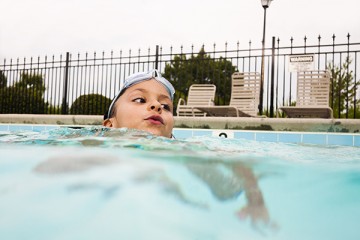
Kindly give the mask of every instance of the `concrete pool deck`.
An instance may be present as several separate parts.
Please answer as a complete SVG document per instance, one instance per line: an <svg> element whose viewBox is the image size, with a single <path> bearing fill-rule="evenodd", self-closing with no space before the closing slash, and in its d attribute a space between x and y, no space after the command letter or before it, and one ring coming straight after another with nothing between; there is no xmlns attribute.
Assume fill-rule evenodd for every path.
<svg viewBox="0 0 360 240"><path fill-rule="evenodd" d="M320 119L298 118L251 118L243 117L239 118L233 117L175 117L175 127L178 128L228 129L241 130L254 130L277 131L310 132L331 132L354 133L360 133L360 119ZM26 124L59 125L101 125L102 123L103 116L97 115L53 115L31 114L0 114L0 124Z"/></svg>

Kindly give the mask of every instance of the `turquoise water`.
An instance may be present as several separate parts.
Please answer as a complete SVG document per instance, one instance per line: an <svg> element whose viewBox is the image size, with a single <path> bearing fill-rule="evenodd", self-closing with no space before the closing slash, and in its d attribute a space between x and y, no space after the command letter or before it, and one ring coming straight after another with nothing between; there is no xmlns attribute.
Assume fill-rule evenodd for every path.
<svg viewBox="0 0 360 240"><path fill-rule="evenodd" d="M61 128L40 132L24 131L12 132L4 131L0 133L0 239L215 239L360 239L360 148L356 147L261 142L239 139L227 139L212 137L195 137L184 139L168 139L155 137L146 133L124 129L106 130L94 127L81 129Z"/></svg>

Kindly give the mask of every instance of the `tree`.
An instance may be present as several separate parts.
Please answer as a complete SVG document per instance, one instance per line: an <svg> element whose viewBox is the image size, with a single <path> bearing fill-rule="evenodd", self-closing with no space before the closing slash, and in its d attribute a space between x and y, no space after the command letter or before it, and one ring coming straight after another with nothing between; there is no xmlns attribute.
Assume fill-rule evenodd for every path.
<svg viewBox="0 0 360 240"><path fill-rule="evenodd" d="M4 72L0 70L0 89L2 89L6 87L7 85L7 78L4 73Z"/></svg>
<svg viewBox="0 0 360 240"><path fill-rule="evenodd" d="M231 74L237 70L232 64L232 63L224 58L214 59L205 52L204 48L202 48L197 55L192 55L188 60L185 55L186 54L175 55L173 59L170 63L166 64L165 68L164 77L168 79L173 85L176 90L174 101L174 106L176 107L179 98L187 96L188 90L191 84L202 84L206 83L211 84L215 84L217 88L215 102L220 105L229 104L231 92Z"/></svg>
<svg viewBox="0 0 360 240"><path fill-rule="evenodd" d="M330 105L333 109L335 119L336 118L344 117L348 118L350 113L350 117L354 117L354 112L356 111L356 107L359 103L359 99L355 101L356 94L356 90L360 83L359 81L355 82L353 75L353 71L348 68L352 62L350 58L346 58L346 59L342 66L336 66L330 63L329 63L327 67L331 74L331 80L332 78L330 89ZM356 117L360 117L358 113Z"/></svg>
<svg viewBox="0 0 360 240"><path fill-rule="evenodd" d="M47 103L45 103L44 98L45 86L43 78L40 74L36 74L22 73L18 82L16 82L13 86L5 87L0 92L0 97L2 100L0 109L2 113L9 113L32 114L41 114L45 113L47 107Z"/></svg>
<svg viewBox="0 0 360 240"><path fill-rule="evenodd" d="M70 112L72 114L94 115L102 115L107 111L109 106L111 103L111 99L99 94L89 94L87 95L82 95L75 100L71 107Z"/></svg>

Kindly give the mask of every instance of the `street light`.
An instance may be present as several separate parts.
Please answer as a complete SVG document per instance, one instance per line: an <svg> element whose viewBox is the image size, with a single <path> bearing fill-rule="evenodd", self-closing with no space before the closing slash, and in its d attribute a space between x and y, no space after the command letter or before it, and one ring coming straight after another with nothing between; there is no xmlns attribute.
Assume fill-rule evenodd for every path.
<svg viewBox="0 0 360 240"><path fill-rule="evenodd" d="M260 115L262 115L263 105L263 94L264 76L264 64L265 46L265 38L266 20L266 10L270 5L270 3L274 0L261 0L261 3L264 9L264 17L263 32L262 47L262 51L261 70L261 75L260 92L260 96L259 111Z"/></svg>

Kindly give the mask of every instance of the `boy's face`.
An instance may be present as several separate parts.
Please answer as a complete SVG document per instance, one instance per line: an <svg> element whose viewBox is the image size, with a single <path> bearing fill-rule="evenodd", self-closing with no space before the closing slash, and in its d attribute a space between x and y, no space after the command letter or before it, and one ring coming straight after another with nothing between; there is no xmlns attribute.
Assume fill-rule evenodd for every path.
<svg viewBox="0 0 360 240"><path fill-rule="evenodd" d="M162 84L155 80L151 79L129 87L116 102L114 107L115 109L115 116L104 122L104 126L119 128L123 127L137 129L147 131L153 134L170 138L174 124L173 113L173 105L168 92Z"/></svg>

